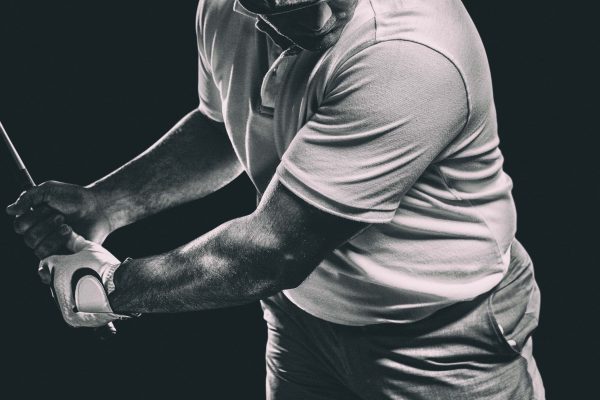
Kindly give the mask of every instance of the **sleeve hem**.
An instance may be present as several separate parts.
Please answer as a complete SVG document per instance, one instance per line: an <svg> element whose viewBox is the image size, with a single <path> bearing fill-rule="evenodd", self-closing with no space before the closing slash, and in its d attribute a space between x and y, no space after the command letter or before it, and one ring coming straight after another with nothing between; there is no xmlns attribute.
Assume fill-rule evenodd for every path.
<svg viewBox="0 0 600 400"><path fill-rule="evenodd" d="M198 110L209 118L217 122L222 123L224 122L221 113L213 110L208 107L204 102L201 102L198 108Z"/></svg>
<svg viewBox="0 0 600 400"><path fill-rule="evenodd" d="M365 209L347 205L331 199L316 191L301 181L282 164L277 168L277 173L279 180L287 189L306 202L324 212L343 218L361 222L372 223L386 223L391 221L395 212Z"/></svg>

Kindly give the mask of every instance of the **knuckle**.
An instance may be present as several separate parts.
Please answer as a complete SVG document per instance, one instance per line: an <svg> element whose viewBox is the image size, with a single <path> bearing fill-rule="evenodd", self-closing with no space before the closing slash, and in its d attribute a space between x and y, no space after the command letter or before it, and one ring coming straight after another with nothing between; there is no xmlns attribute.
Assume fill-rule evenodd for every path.
<svg viewBox="0 0 600 400"><path fill-rule="evenodd" d="M44 242L48 242L52 240L52 234L48 235L52 230L56 228L49 224L45 223L46 224L39 224L32 228L24 234L24 240L27 246L33 248Z"/></svg>
<svg viewBox="0 0 600 400"><path fill-rule="evenodd" d="M38 246L35 250L34 248L34 254L37 258L42 259L46 258L47 255L44 250L43 245L42 247Z"/></svg>
<svg viewBox="0 0 600 400"><path fill-rule="evenodd" d="M55 253L63 247L65 246L68 240L69 236L65 236L64 234L58 233L60 234L52 235L52 240L48 243L48 247L49 251Z"/></svg>
<svg viewBox="0 0 600 400"><path fill-rule="evenodd" d="M51 255L55 251L58 246L55 242L55 238L49 237L37 245L37 246L34 250L35 255L39 258L43 259Z"/></svg>
<svg viewBox="0 0 600 400"><path fill-rule="evenodd" d="M62 225L65 221L65 217L62 214L54 212L51 212L49 218L53 225L58 226Z"/></svg>
<svg viewBox="0 0 600 400"><path fill-rule="evenodd" d="M42 203L42 204L37 205L32 213L35 215L39 215L41 216L49 214L52 210L48 205Z"/></svg>
<svg viewBox="0 0 600 400"><path fill-rule="evenodd" d="M21 211L27 210L31 205L33 201L35 192L36 192L36 188L35 187L26 191L21 193L21 194L18 198L15 203L15 206Z"/></svg>
<svg viewBox="0 0 600 400"><path fill-rule="evenodd" d="M55 241L55 239L50 239L45 241L44 241L43 245L39 246L42 253L44 257L45 258L54 254L58 246Z"/></svg>
<svg viewBox="0 0 600 400"><path fill-rule="evenodd" d="M63 224L59 226L58 231L58 236L62 239L63 236L68 235L71 233L71 228L70 226L66 224Z"/></svg>
<svg viewBox="0 0 600 400"><path fill-rule="evenodd" d="M33 187L25 191L21 194L19 198L19 202L24 202L22 201L29 202L34 195L38 192L38 188L37 187Z"/></svg>
<svg viewBox="0 0 600 400"><path fill-rule="evenodd" d="M20 234L24 233L25 229L24 230L24 225L21 218L16 218L13 222L13 228L16 233Z"/></svg>
<svg viewBox="0 0 600 400"><path fill-rule="evenodd" d="M37 242L37 238L32 237L32 235L27 235L24 237L24 241L27 247L32 248L32 249L36 247Z"/></svg>
<svg viewBox="0 0 600 400"><path fill-rule="evenodd" d="M45 193L49 192L55 189L59 183L59 182L53 180L49 180L44 182L38 186L39 188L40 189Z"/></svg>

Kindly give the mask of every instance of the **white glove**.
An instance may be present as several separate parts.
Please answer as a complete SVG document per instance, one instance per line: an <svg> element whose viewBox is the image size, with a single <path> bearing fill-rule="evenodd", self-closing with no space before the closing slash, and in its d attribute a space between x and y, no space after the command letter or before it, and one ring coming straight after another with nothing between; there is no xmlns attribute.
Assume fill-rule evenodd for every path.
<svg viewBox="0 0 600 400"><path fill-rule="evenodd" d="M108 279L112 283L112 275L121 262L99 244L86 240L74 232L66 247L75 253L70 255L57 255L48 257L40 261L40 268L47 268L52 276L52 286L57 303L66 323L73 327L101 327L114 320L128 318L128 316L113 313L108 300L108 292L105 287ZM86 273L97 274L97 278L88 277L77 280L77 275Z"/></svg>

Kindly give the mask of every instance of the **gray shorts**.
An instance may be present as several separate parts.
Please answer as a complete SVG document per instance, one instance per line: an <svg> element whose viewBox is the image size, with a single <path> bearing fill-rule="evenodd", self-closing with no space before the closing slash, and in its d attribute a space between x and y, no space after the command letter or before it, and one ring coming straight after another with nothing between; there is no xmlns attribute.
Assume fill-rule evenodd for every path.
<svg viewBox="0 0 600 400"><path fill-rule="evenodd" d="M467 302L462 302L443 309L421 321L402 325L386 324L355 327L340 325L321 320L301 310L280 293L262 302L264 317L268 326L268 340L266 352L267 374L267 399L284 400L332 400L373 399L431 400L438 399L517 400L544 399L544 388L533 356L531 335L538 322L540 298L531 260L520 244L515 240L511 252L511 263L506 277L492 291Z"/></svg>

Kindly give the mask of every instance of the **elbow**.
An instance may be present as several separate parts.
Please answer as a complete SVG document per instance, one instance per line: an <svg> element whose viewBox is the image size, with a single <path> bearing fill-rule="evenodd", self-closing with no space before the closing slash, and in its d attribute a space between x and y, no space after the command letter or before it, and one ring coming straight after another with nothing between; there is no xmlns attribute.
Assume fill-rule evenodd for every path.
<svg viewBox="0 0 600 400"><path fill-rule="evenodd" d="M305 280L307 276L300 276L297 274L285 274L282 276L278 277L273 286L273 292L276 293L285 290L289 289L293 289L297 287Z"/></svg>
<svg viewBox="0 0 600 400"><path fill-rule="evenodd" d="M282 253L277 264L277 268L274 272L273 287L275 293L283 290L296 288L304 281L317 266L321 260L311 260L288 253Z"/></svg>

